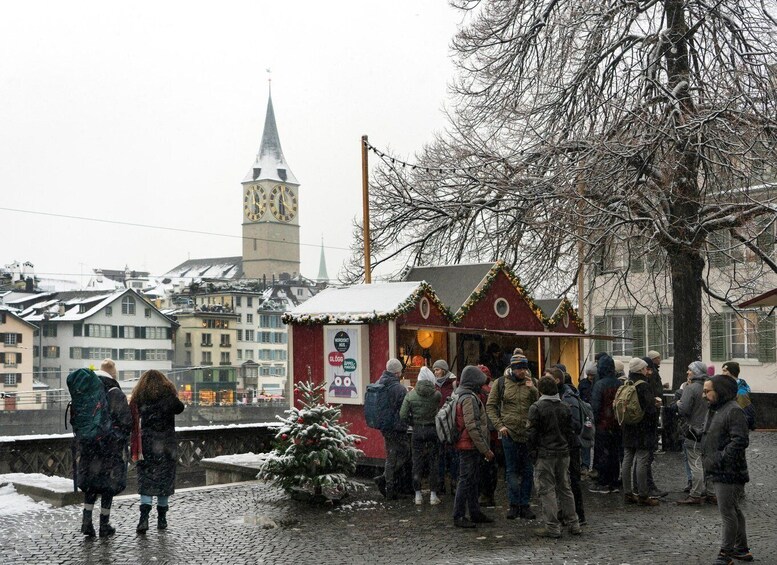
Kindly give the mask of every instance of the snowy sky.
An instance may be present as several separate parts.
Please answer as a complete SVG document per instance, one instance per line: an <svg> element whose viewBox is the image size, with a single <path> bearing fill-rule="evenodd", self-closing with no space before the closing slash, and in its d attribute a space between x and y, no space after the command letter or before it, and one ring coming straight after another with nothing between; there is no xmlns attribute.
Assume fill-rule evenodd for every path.
<svg viewBox="0 0 777 565"><path fill-rule="evenodd" d="M192 1L110 3L94 1L13 2L5 5L0 23L0 191L0 221L5 237L0 265L17 260L34 262L37 274L52 273L75 280L95 267L166 271L189 258L241 255L241 180L252 165L260 144L267 99L267 68L272 70L273 101L284 153L301 186L300 199L302 274L316 276L322 234L325 240L330 277L337 272L348 251L354 217L361 214L360 136L366 133L377 147L393 149L407 159L445 125L443 109L454 70L448 46L462 17L442 0L349 1L321 2L251 0L216 4ZM59 214L222 234L226 237L58 218L44 214ZM34 214L11 211L7 208L38 212Z"/></svg>

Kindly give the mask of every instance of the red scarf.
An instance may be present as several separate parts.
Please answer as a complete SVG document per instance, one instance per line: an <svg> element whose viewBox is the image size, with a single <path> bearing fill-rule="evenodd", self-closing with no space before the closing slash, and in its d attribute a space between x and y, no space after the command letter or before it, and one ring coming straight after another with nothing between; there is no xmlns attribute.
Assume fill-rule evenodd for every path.
<svg viewBox="0 0 777 565"><path fill-rule="evenodd" d="M141 436L141 425L139 411L136 403L130 403L130 406L132 415L133 425L130 442L131 452L131 456L133 463L143 459Z"/></svg>

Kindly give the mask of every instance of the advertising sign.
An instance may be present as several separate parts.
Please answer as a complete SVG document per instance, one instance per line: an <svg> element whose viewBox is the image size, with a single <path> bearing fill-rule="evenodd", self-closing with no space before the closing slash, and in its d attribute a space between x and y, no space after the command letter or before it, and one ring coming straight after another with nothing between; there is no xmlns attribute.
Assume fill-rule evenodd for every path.
<svg viewBox="0 0 777 565"><path fill-rule="evenodd" d="M330 326L324 325L322 329L324 333L324 372L326 381L325 400L329 403L363 404L364 388L369 380L369 342L368 325Z"/></svg>

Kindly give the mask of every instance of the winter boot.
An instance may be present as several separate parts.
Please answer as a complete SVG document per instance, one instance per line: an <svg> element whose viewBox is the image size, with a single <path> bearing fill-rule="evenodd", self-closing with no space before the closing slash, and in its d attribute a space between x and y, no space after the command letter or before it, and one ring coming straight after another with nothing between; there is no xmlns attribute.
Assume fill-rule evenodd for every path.
<svg viewBox="0 0 777 565"><path fill-rule="evenodd" d="M168 506L161 506L157 506L158 517L158 521L157 528L163 530L167 528L167 524L166 515L168 510Z"/></svg>
<svg viewBox="0 0 777 565"><path fill-rule="evenodd" d="M144 533L148 530L149 524L148 525L149 516L152 506L149 504L140 504L140 519L136 529L136 533Z"/></svg>
<svg viewBox="0 0 777 565"><path fill-rule="evenodd" d="M81 533L88 537L95 537L96 533L92 521L92 510L88 510L84 509L81 529Z"/></svg>
<svg viewBox="0 0 777 565"><path fill-rule="evenodd" d="M436 492L432 491L430 495L430 505L437 505L441 503L441 501Z"/></svg>
<svg viewBox="0 0 777 565"><path fill-rule="evenodd" d="M115 533L115 529L110 525L109 520L110 516L107 514L101 514L99 524L99 537L107 537L112 535Z"/></svg>

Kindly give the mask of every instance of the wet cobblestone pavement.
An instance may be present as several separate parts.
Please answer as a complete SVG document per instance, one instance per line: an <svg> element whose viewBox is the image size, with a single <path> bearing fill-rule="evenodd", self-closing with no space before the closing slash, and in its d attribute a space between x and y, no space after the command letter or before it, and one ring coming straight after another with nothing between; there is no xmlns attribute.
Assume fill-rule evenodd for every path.
<svg viewBox="0 0 777 565"><path fill-rule="evenodd" d="M291 500L279 490L257 482L183 490L172 497L168 531L155 530L156 515L152 511L152 527L144 537L135 533L140 504L137 496L116 498L111 521L118 531L112 538L87 540L79 532L81 509L75 506L0 517L0 564L193 564L422 563L439 564L456 563L629 564L658 563L691 565L713 562L720 538L720 519L716 506L681 507L672 503L682 497L685 479L680 453L657 454L654 474L660 486L671 492L657 508L626 507L620 494L591 494L584 480L584 493L588 523L582 536L550 540L533 537L536 521L506 520L502 479L496 500L501 507L485 509L496 521L469 531L452 527L452 496L446 496L440 506L415 506L411 497L387 503L372 485L338 508L322 509ZM748 537L757 563L777 564L777 433L753 433L748 453L751 481L747 486L744 510L748 523ZM269 519L278 527L265 528Z"/></svg>

